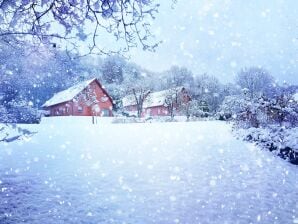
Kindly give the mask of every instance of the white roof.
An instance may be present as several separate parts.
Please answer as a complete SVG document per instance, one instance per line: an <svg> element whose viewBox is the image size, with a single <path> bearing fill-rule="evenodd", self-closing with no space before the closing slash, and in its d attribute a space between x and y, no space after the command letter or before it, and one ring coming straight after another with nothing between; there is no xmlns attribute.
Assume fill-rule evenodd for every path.
<svg viewBox="0 0 298 224"><path fill-rule="evenodd" d="M148 95L143 104L143 108L147 108L151 107L160 106L165 104L165 100L169 93L174 90L181 91L183 87L178 87L175 89L169 89L157 92L153 92ZM122 100L123 107L129 106L136 105L136 103L134 95L129 95L125 97Z"/></svg>
<svg viewBox="0 0 298 224"><path fill-rule="evenodd" d="M297 102L298 102L298 92L293 95L293 99Z"/></svg>
<svg viewBox="0 0 298 224"><path fill-rule="evenodd" d="M129 95L125 96L122 100L122 103L123 107L129 106L136 105L136 104L135 100L134 95Z"/></svg>
<svg viewBox="0 0 298 224"><path fill-rule="evenodd" d="M63 91L57 93L51 98L42 105L42 107L47 107L61 103L66 102L71 100L87 87L89 84L95 80L96 80L94 77L93 79L81 82L74 86L70 87L70 88Z"/></svg>

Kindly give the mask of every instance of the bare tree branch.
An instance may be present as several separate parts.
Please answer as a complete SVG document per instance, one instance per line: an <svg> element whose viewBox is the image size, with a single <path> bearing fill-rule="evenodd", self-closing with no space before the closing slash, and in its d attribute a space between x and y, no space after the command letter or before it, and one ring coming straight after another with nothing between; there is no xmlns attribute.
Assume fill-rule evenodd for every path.
<svg viewBox="0 0 298 224"><path fill-rule="evenodd" d="M144 0L42 0L26 1L18 0L14 1L2 0L0 3L0 37L9 36L13 36L18 40L22 41L26 40L36 43L40 42L49 44L58 41L63 45L73 46L67 49L78 50L78 42L86 44L91 43L88 54L94 53L103 54L107 54L118 51L110 49L104 49L99 43L99 39L102 33L109 33L113 35L115 40L119 42L119 50L123 52L130 50L130 48L141 45L144 50L154 51L159 43L155 41L154 37L150 31L150 25L158 11L159 4L153 4L154 0L142 1ZM92 30L89 34L84 33L89 31Z"/></svg>

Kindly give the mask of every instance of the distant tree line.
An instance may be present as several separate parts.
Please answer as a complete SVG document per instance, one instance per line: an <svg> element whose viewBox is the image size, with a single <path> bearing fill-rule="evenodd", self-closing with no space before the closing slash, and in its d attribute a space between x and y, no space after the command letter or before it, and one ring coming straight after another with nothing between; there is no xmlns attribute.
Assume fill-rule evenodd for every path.
<svg viewBox="0 0 298 224"><path fill-rule="evenodd" d="M84 57L77 57L66 52L44 46L37 49L34 46L18 47L11 42L11 46L0 41L0 74L0 122L34 122L39 115L39 110L42 104L57 92L65 89L83 80L94 78L98 78L111 95L115 103L114 108L116 112L122 109L121 99L128 94L133 94L137 95L151 91L157 91L179 87L184 87L188 92L191 97L191 101L185 110L186 116L209 116L221 114L220 116L232 116L234 112L229 113L224 110L223 101L226 105L233 97L238 100L242 99L245 93L245 97L251 101L261 97L268 99L272 99L286 94L290 94L295 91L295 87L291 86L280 86L275 83L273 77L265 70L261 68L255 67L244 69L239 72L234 83L223 84L214 76L207 74L194 74L188 68L184 67L173 66L166 71L158 73L151 72L135 64L128 61L124 58L116 55L103 58L98 56L89 55ZM234 102L232 106L238 105ZM234 107L227 107L230 109Z"/></svg>
<svg viewBox="0 0 298 224"><path fill-rule="evenodd" d="M237 94L225 97L220 109L220 115L222 119L230 119L234 120L242 127L256 127L254 128L265 127L274 124L281 126L296 127L298 124L298 104L293 97L293 94L298 91L297 86L291 86L285 83L281 86L277 85L272 77L265 69L253 67L251 68L241 70L236 77L236 83L241 87L241 91Z"/></svg>

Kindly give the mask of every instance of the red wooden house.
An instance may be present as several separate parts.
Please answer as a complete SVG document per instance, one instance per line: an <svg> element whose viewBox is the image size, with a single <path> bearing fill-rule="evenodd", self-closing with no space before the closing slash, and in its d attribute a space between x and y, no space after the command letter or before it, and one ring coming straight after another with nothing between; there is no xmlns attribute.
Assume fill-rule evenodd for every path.
<svg viewBox="0 0 298 224"><path fill-rule="evenodd" d="M181 113L179 106L183 104L188 103L191 99L189 95L184 87L177 87L171 89L155 92L150 93L144 101L143 105L143 109L142 116L169 116L169 100L173 104L176 115L180 115ZM134 95L128 95L122 99L123 109L127 112L132 115L137 115L137 107Z"/></svg>
<svg viewBox="0 0 298 224"><path fill-rule="evenodd" d="M101 85L98 80L94 78L90 80L82 82L63 91L57 93L50 99L43 104L42 107L49 111L49 116L113 116L112 112L113 102L111 98L105 89Z"/></svg>

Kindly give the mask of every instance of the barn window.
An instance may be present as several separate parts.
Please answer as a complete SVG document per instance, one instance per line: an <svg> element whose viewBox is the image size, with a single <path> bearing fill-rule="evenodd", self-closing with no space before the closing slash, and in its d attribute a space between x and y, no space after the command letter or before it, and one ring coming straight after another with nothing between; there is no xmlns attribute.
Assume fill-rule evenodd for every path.
<svg viewBox="0 0 298 224"><path fill-rule="evenodd" d="M65 109L61 107L59 107L59 114L62 114L63 115L65 111Z"/></svg>
<svg viewBox="0 0 298 224"><path fill-rule="evenodd" d="M101 102L107 102L108 101L108 97L106 96L102 96L101 98Z"/></svg>
<svg viewBox="0 0 298 224"><path fill-rule="evenodd" d="M83 107L82 106L78 106L78 112L82 113L81 112L83 111Z"/></svg>

